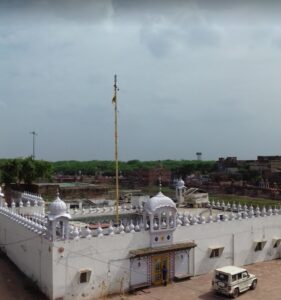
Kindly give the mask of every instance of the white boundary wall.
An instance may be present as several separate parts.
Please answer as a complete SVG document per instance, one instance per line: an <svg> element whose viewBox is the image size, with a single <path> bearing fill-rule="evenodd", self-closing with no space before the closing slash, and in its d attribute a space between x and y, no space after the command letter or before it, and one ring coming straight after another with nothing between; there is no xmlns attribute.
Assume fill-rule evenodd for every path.
<svg viewBox="0 0 281 300"><path fill-rule="evenodd" d="M98 238L71 240L56 242L53 249L54 267L55 297L64 296L64 299L88 299L103 297L109 293L121 293L129 288L130 278L130 267L129 250L149 247L150 243L150 234L146 231L135 233L127 233L109 236L105 236ZM84 269L90 269L92 273L89 283L79 284L79 271ZM64 252L60 254L59 249L64 247Z"/></svg>
<svg viewBox="0 0 281 300"><path fill-rule="evenodd" d="M41 236L4 215L0 215L0 247L17 266L25 274L36 283L43 293L52 298L53 294L53 279L52 250L52 243Z"/></svg>
<svg viewBox="0 0 281 300"><path fill-rule="evenodd" d="M185 227L178 227L174 233L174 242L182 242L189 240L193 241L198 245L195 248L194 267L194 275L203 274L209 272L218 267L229 265L235 265L240 266L262 261L271 260L279 258L281 253L280 246L273 248L273 239L277 238L281 238L281 215L263 217L212 223L201 224ZM221 256L216 258L210 258L210 247L217 247L225 247ZM255 251L256 241L266 241L264 248L260 251Z"/></svg>
<svg viewBox="0 0 281 300"><path fill-rule="evenodd" d="M64 295L64 299L83 299L98 298L110 293L118 293L128 289L130 284L130 268L129 251L137 249L149 247L150 235L148 231L129 233L90 239L70 240L63 242L56 242L53 250L54 262L54 281L56 285L54 289L57 297ZM193 275L197 275L209 272L217 267L234 264L238 266L262 261L275 259L280 257L280 247L273 249L273 239L281 236L281 215L212 223L178 227L174 233L174 243L193 241L198 245L194 250L194 255L190 255L189 270ZM88 269L92 270L92 275L89 283L79 284L79 270ZM222 255L216 258L210 258L210 248L214 246L224 247ZM254 252L255 241L267 241L263 250ZM63 247L64 251L61 255L58 251L58 247Z"/></svg>
<svg viewBox="0 0 281 300"><path fill-rule="evenodd" d="M133 233L116 234L111 236L94 237L52 242L22 226L6 216L0 214L0 243L13 262L28 276L37 282L42 291L52 299L76 300L81 299L87 300L102 297L110 293L121 293L130 287L130 266L129 251L150 247L150 231L144 231ZM176 227L174 234L174 243L193 241L198 245L194 249L194 254L190 256L189 265L189 271L194 275L210 272L217 267L234 264L238 266L273 259L280 258L280 246L273 249L273 239L281 237L281 215L272 215L270 216L219 222ZM86 269L92 272L89 283L79 283L79 272ZM221 257L210 258L210 247L224 247ZM257 241L266 241L265 247L260 251L253 251Z"/></svg>

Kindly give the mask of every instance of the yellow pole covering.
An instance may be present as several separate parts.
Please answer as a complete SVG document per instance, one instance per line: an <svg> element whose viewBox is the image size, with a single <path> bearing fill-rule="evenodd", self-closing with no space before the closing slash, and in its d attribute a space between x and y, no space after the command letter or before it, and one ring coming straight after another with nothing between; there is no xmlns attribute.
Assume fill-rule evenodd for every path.
<svg viewBox="0 0 281 300"><path fill-rule="evenodd" d="M117 84L117 75L114 75L114 94L112 99L112 103L114 104L115 128L115 180L116 190L115 194L116 214L116 223L118 226L119 222L119 172L118 153L118 119L117 100L117 93L118 89Z"/></svg>

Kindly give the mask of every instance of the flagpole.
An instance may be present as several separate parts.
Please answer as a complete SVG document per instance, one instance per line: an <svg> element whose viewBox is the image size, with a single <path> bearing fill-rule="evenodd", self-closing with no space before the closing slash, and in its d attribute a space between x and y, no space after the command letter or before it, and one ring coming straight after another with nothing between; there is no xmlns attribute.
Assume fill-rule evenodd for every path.
<svg viewBox="0 0 281 300"><path fill-rule="evenodd" d="M115 186L116 190L115 194L116 214L116 223L118 226L119 222L119 172L118 153L118 119L117 100L117 93L118 89L117 84L117 75L114 75L114 92L113 101L112 99L114 106L114 113L115 119L114 117L115 133Z"/></svg>

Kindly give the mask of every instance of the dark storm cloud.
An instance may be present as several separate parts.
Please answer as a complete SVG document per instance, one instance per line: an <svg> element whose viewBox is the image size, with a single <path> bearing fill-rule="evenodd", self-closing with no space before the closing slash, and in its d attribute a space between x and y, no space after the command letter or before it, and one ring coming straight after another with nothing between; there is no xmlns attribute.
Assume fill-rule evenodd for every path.
<svg viewBox="0 0 281 300"><path fill-rule="evenodd" d="M71 0L60 0L56 1L48 0L22 0L24 1L16 0L2 0L0 3L0 15L5 16L5 14L9 13L9 15L17 16L21 19L29 21L58 21L61 19L78 22L90 22L88 21L100 22L112 14L112 6L110 0L97 1L93 0L85 0L81 1Z"/></svg>
<svg viewBox="0 0 281 300"><path fill-rule="evenodd" d="M84 0L82 1L72 0L0 0L0 14L4 15L8 12L15 15L21 15L25 14L30 17L40 16L62 18L71 21L86 22L90 21L97 22L101 21L109 17L113 17L124 22L129 21L144 21L151 16L161 16L165 15L175 21L186 18L191 12L204 15L206 12L214 12L214 20L218 17L229 18L229 21L238 23L243 22L249 22L258 18L261 22L263 19L268 20L268 15L270 12L270 18L278 20L281 7L280 1L271 0L267 1L241 0L234 1L230 0L156 0L101 0Z"/></svg>

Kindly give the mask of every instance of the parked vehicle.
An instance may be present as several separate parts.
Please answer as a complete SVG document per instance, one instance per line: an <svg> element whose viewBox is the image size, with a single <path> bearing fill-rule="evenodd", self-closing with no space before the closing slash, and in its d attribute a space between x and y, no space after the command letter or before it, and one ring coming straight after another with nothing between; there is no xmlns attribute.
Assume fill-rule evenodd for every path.
<svg viewBox="0 0 281 300"><path fill-rule="evenodd" d="M226 266L221 268L215 269L212 282L213 289L218 293L231 296L234 298L238 297L240 293L250 289L254 290L257 285L257 279L255 275L249 274L246 269L234 266Z"/></svg>

